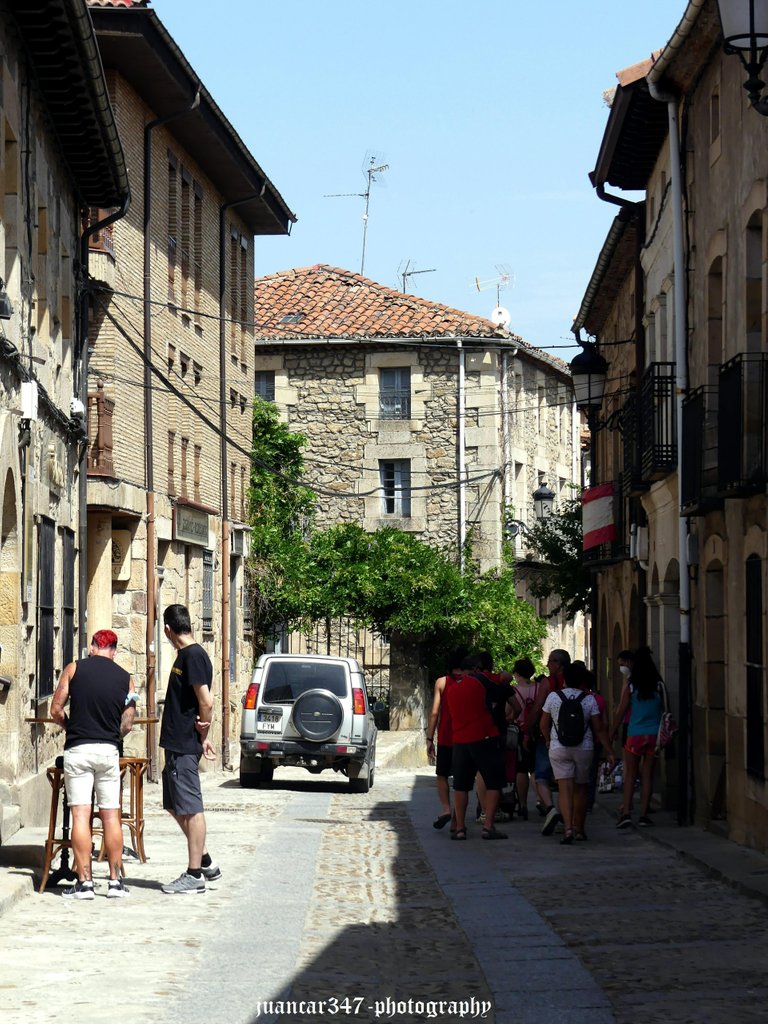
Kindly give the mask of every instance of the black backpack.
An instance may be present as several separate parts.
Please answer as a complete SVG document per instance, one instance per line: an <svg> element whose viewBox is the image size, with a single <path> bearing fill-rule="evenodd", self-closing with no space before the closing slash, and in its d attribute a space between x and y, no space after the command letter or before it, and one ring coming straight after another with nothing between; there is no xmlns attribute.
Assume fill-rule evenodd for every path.
<svg viewBox="0 0 768 1024"><path fill-rule="evenodd" d="M555 726L559 742L566 747L576 747L582 744L587 727L582 706L584 699L588 695L586 691L582 691L577 697L566 697L560 689L556 692L561 701L561 705Z"/></svg>

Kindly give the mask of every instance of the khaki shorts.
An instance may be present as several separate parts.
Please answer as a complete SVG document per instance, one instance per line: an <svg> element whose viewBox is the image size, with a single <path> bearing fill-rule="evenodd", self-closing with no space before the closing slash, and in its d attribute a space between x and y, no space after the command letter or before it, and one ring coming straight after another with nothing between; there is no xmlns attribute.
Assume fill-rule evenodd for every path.
<svg viewBox="0 0 768 1024"><path fill-rule="evenodd" d="M120 774L118 749L114 745L106 743L80 744L64 751L63 759L66 795L70 806L90 805L95 792L95 804L101 809L115 809L120 807Z"/></svg>
<svg viewBox="0 0 768 1024"><path fill-rule="evenodd" d="M573 778L576 784L586 785L589 781L592 761L594 752L592 748L586 749L579 747L549 747L549 756L554 776L556 780Z"/></svg>

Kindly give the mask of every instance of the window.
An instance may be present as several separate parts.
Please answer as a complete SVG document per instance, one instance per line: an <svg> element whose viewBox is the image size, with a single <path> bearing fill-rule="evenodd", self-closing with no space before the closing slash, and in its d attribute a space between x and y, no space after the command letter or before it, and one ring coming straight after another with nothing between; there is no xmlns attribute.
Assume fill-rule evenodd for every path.
<svg viewBox="0 0 768 1024"><path fill-rule="evenodd" d="M409 517L411 513L411 475L410 460L380 460L380 478L382 493L382 509L383 515L391 515L403 517Z"/></svg>
<svg viewBox="0 0 768 1024"><path fill-rule="evenodd" d="M380 368L380 417L386 419L409 419L411 414L411 393L410 366L400 368Z"/></svg>
<svg viewBox="0 0 768 1024"><path fill-rule="evenodd" d="M62 534L63 544L62 613L62 665L68 665L74 658L74 636L75 628L74 621L75 599L75 535L72 530L64 529Z"/></svg>
<svg viewBox="0 0 768 1024"><path fill-rule="evenodd" d="M203 373L203 369L202 365L194 361L193 362L193 377L195 386L199 386L201 384Z"/></svg>
<svg viewBox="0 0 768 1024"><path fill-rule="evenodd" d="M745 243L746 257L745 306L746 348L747 352L760 352L762 347L763 271L763 249L764 239L763 234L762 213L755 213L747 224Z"/></svg>
<svg viewBox="0 0 768 1024"><path fill-rule="evenodd" d="M710 97L710 143L714 143L720 134L720 101L719 90L714 90Z"/></svg>
<svg viewBox="0 0 768 1024"><path fill-rule="evenodd" d="M241 465L240 470L241 476L240 507L240 518L244 523L246 514L246 498L247 490L246 467Z"/></svg>
<svg viewBox="0 0 768 1024"><path fill-rule="evenodd" d="M238 262L238 235L236 230L232 227L230 237L230 312L230 355L232 363L238 363L238 336L239 330L237 322L239 289L238 284L239 267Z"/></svg>
<svg viewBox="0 0 768 1024"><path fill-rule="evenodd" d="M178 165L176 159L169 152L168 157L168 299L174 300L174 286L178 247L178 192L177 183Z"/></svg>
<svg viewBox="0 0 768 1024"><path fill-rule="evenodd" d="M179 356L179 360L180 374L184 380L189 370L190 361L190 357L184 353L182 351Z"/></svg>
<svg viewBox="0 0 768 1024"><path fill-rule="evenodd" d="M192 214L191 199L191 179L188 172L182 167L181 194L181 305L185 309L188 305L188 284L190 277L192 238L192 227L191 218Z"/></svg>
<svg viewBox="0 0 768 1024"><path fill-rule="evenodd" d="M241 414L245 412L247 405L247 399L244 395L239 395L239 405Z"/></svg>
<svg viewBox="0 0 768 1024"><path fill-rule="evenodd" d="M54 640L55 573L55 523L50 519L42 516L38 531L38 647L37 670L37 699L49 696L54 692L53 678Z"/></svg>
<svg viewBox="0 0 768 1024"><path fill-rule="evenodd" d="M764 704L763 621L763 569L761 559L755 554L747 558L745 567L746 635L746 764L748 774L761 780L765 779Z"/></svg>
<svg viewBox="0 0 768 1024"><path fill-rule="evenodd" d="M212 632L213 628L213 564L214 552L205 548L203 551L203 598L202 619L204 632Z"/></svg>
<svg viewBox="0 0 768 1024"><path fill-rule="evenodd" d="M271 370L255 372L255 394L264 401L275 402L275 372Z"/></svg>
<svg viewBox="0 0 768 1024"><path fill-rule="evenodd" d="M199 445L194 445L194 465L193 474L194 500L199 501L201 500L200 488L200 473L202 454L202 447Z"/></svg>
<svg viewBox="0 0 768 1024"><path fill-rule="evenodd" d="M253 275L248 275L248 243L246 238L240 235L240 306L241 346L240 363L243 370L247 369L248 358L249 338L247 325L249 320L248 309L249 296L253 291Z"/></svg>
<svg viewBox="0 0 768 1024"><path fill-rule="evenodd" d="M174 369L176 358L176 351L175 346L169 343L167 347L167 364L169 375Z"/></svg>
<svg viewBox="0 0 768 1024"><path fill-rule="evenodd" d="M168 489L168 495L175 495L175 443L176 435L174 431L168 431L168 459L167 463Z"/></svg>
<svg viewBox="0 0 768 1024"><path fill-rule="evenodd" d="M193 250L194 304L195 310L200 311L202 287L202 254L203 250L202 237L203 232L202 217L203 195L200 186L195 182L193 187L194 197Z"/></svg>
<svg viewBox="0 0 768 1024"><path fill-rule="evenodd" d="M188 475L188 457L189 439L185 437L181 437L181 486L180 495L185 498L188 497L187 483Z"/></svg>

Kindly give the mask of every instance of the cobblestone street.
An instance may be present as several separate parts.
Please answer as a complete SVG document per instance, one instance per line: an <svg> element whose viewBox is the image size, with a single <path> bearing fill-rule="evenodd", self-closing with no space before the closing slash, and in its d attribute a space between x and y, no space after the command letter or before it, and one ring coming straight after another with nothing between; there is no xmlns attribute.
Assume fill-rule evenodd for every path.
<svg viewBox="0 0 768 1024"><path fill-rule="evenodd" d="M461 845L430 826L437 807L430 770L379 770L375 788L366 796L348 794L346 784L287 770L264 790L242 790L232 776L206 776L210 847L225 874L203 897L166 897L158 888L183 867L184 840L160 809L158 787L148 786L147 864L128 866L129 900L107 902L103 883L94 902L69 904L53 893L25 896L0 916L1 984L6 1022L95 1022L128 1017L135 1022L230 1024L268 1019L285 1024L346 1020L426 1021L438 1000L476 1007L477 1019L524 1024L740 1023L765 1020L768 933L764 903L736 891L637 831L617 832L609 812L598 808L590 818L590 842L563 848L557 836L542 838L537 817L507 825L508 842L482 843L478 826ZM314 1008L309 1013L279 1005L280 1000ZM440 1020L460 1020L457 1014L442 1012Z"/></svg>

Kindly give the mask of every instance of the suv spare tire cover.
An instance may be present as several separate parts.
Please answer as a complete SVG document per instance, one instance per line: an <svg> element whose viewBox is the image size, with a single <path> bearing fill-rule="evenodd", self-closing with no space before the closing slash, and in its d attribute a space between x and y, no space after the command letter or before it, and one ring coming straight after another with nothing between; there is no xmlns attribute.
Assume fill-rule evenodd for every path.
<svg viewBox="0 0 768 1024"><path fill-rule="evenodd" d="M328 691L316 689L307 691L295 700L292 714L294 726L301 736L308 740L320 742L328 740L338 732L343 720L343 709L337 697Z"/></svg>

